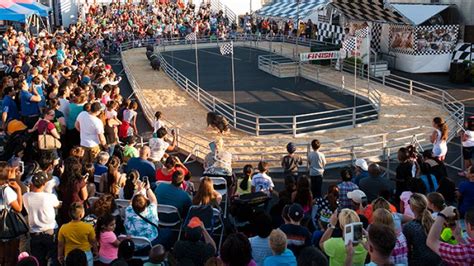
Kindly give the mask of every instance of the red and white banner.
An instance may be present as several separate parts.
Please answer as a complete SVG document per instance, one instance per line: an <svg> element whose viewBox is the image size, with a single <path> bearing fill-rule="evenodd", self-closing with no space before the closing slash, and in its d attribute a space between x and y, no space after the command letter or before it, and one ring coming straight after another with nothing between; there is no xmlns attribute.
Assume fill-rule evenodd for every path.
<svg viewBox="0 0 474 266"><path fill-rule="evenodd" d="M301 53L300 56L300 61L307 61L322 60L337 59L339 56L339 51L322 51L324 52L319 52Z"/></svg>

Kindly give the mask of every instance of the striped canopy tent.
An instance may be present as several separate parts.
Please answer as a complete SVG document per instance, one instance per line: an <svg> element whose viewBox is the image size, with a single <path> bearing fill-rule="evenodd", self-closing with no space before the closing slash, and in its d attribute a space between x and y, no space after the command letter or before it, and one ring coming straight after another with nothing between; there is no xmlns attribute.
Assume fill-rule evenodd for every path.
<svg viewBox="0 0 474 266"><path fill-rule="evenodd" d="M388 3L388 1L380 0L331 0L330 4L346 17L353 20L368 21L385 23L402 24L411 24L411 21L403 16Z"/></svg>
<svg viewBox="0 0 474 266"><path fill-rule="evenodd" d="M39 3L34 0L11 0L15 3L24 7L38 12L41 17L48 17L49 13L52 9Z"/></svg>
<svg viewBox="0 0 474 266"><path fill-rule="evenodd" d="M29 21L27 20L33 15L38 15L38 12L24 7L19 5L15 3L10 0L1 0L0 3L0 19L3 20L21 22L25 23Z"/></svg>
<svg viewBox="0 0 474 266"><path fill-rule="evenodd" d="M324 5L329 1L327 0L276 0L270 4L263 7L257 11L256 10L256 15L264 17L271 17L288 19L291 18L299 18L303 19L308 17L319 8ZM298 1L299 3L299 11L298 8Z"/></svg>

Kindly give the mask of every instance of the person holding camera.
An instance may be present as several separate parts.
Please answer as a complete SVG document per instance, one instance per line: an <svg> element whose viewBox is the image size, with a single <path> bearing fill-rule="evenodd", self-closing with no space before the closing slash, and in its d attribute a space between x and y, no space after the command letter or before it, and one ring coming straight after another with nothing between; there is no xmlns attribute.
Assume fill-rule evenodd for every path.
<svg viewBox="0 0 474 266"><path fill-rule="evenodd" d="M439 212L430 230L425 244L434 252L439 255L444 262L453 265L474 265L474 207L468 210L465 215L465 220L467 235L467 239L464 239L461 234L461 229L459 221L457 221L458 215L455 207L449 206ZM445 222L453 221L454 219L456 226L453 231L454 235L458 242L456 245L442 242L439 237L444 227Z"/></svg>

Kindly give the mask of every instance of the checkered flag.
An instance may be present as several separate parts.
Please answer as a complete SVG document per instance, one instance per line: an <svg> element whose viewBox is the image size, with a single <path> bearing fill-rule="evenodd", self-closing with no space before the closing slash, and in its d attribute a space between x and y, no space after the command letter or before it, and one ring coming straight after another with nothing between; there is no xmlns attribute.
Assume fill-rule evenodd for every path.
<svg viewBox="0 0 474 266"><path fill-rule="evenodd" d="M369 27L364 27L366 28L360 29L355 31L355 37L360 38L366 38L368 36L369 32Z"/></svg>
<svg viewBox="0 0 474 266"><path fill-rule="evenodd" d="M220 52L222 55L233 54L233 43L231 42L229 43L227 43L220 45Z"/></svg>
<svg viewBox="0 0 474 266"><path fill-rule="evenodd" d="M196 32L193 32L189 33L189 34L185 36L185 40L188 41L195 41L197 39L197 35Z"/></svg>
<svg viewBox="0 0 474 266"><path fill-rule="evenodd" d="M357 45L356 38L352 37L342 42L342 49L347 52L350 52L355 50Z"/></svg>

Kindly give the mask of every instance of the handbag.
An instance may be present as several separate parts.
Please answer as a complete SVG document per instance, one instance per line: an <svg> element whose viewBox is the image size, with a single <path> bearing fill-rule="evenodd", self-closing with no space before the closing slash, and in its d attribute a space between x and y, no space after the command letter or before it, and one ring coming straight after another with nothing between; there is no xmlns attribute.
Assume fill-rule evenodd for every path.
<svg viewBox="0 0 474 266"><path fill-rule="evenodd" d="M43 133L38 135L38 148L41 150L49 150L60 149L61 147L61 143L58 139L51 135L47 134L46 133L46 129Z"/></svg>
<svg viewBox="0 0 474 266"><path fill-rule="evenodd" d="M19 213L13 210L6 205L5 190L5 186L0 189L2 196L2 203L0 206L4 207L0 212L0 240L8 240L13 239L25 234L29 232L28 226L23 216Z"/></svg>

